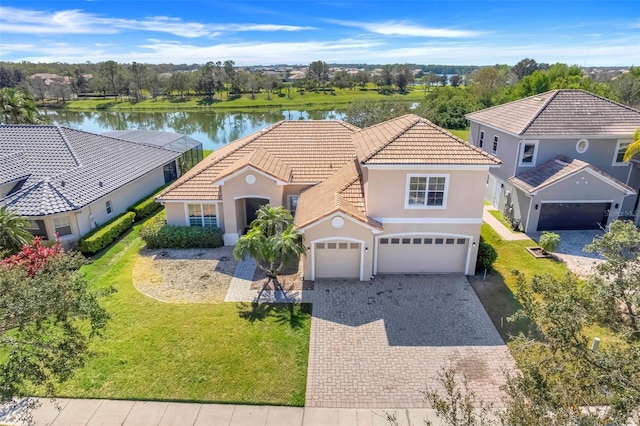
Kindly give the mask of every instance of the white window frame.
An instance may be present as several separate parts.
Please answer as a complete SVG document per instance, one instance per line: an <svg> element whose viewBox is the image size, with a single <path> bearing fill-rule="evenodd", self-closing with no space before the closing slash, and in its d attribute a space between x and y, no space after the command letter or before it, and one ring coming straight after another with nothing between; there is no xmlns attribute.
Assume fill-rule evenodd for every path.
<svg viewBox="0 0 640 426"><path fill-rule="evenodd" d="M407 174L405 192L405 209L446 209L447 203L449 182L450 178L450 174ZM443 178L445 179L442 205L438 206L436 205L427 205L429 189L429 182L431 178ZM414 178L426 178L425 197L425 204L409 204L411 179Z"/></svg>
<svg viewBox="0 0 640 426"><path fill-rule="evenodd" d="M40 228L36 220L32 219L27 219L25 220L29 223L28 224L24 229L30 231L38 231L41 229Z"/></svg>
<svg viewBox="0 0 640 426"><path fill-rule="evenodd" d="M297 209L299 199L299 195L289 195L287 198L287 205L288 209L291 213L291 215L295 217L295 213ZM294 198L295 200L295 208L292 209Z"/></svg>
<svg viewBox="0 0 640 426"><path fill-rule="evenodd" d="M208 227L210 226L219 228L219 221L218 216L219 218L218 203L185 203L184 205L186 222L186 226L193 226ZM215 210L215 225L205 225L204 206L213 206ZM200 217L200 225L194 224L191 223L191 217L189 213L189 206L199 206L200 214L199 219Z"/></svg>
<svg viewBox="0 0 640 426"><path fill-rule="evenodd" d="M533 167L536 165L538 149L539 141L537 140L523 140L521 146L519 156L519 167ZM534 149L532 157L532 162L528 163L523 162L524 159L525 149L527 145L533 145Z"/></svg>
<svg viewBox="0 0 640 426"><path fill-rule="evenodd" d="M479 148L483 148L485 133L485 131L483 130L481 130L479 136L478 146Z"/></svg>
<svg viewBox="0 0 640 426"><path fill-rule="evenodd" d="M73 235L73 229L71 225L71 220L69 215L64 215L66 216L61 216L53 217L53 221L54 231L58 236L59 237L64 237ZM69 233L65 234L60 233L57 229L65 228L68 227L69 229ZM66 223L62 223L63 220L66 220Z"/></svg>
<svg viewBox="0 0 640 426"><path fill-rule="evenodd" d="M111 200L107 200L105 203L105 207L106 209L107 215L111 215L113 211L113 207L112 206Z"/></svg>
<svg viewBox="0 0 640 426"><path fill-rule="evenodd" d="M492 153L493 155L497 155L499 141L499 137L498 135L494 135L492 149Z"/></svg>
<svg viewBox="0 0 640 426"><path fill-rule="evenodd" d="M627 162L618 162L617 160L619 152L622 148L623 144L624 145L628 146L632 141L628 139L624 139L626 140L618 140L616 146L616 148L614 152L612 163L613 166L627 166L631 163Z"/></svg>

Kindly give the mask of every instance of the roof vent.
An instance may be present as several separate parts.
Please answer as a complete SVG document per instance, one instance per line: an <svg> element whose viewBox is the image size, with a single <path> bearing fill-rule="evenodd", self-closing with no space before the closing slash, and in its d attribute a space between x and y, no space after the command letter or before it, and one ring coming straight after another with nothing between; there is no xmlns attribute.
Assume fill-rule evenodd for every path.
<svg viewBox="0 0 640 426"><path fill-rule="evenodd" d="M99 183L99 187L103 187L103 182L101 181L99 181L98 185Z"/></svg>
<svg viewBox="0 0 640 426"><path fill-rule="evenodd" d="M555 161L554 162L559 165L563 166L563 167L568 165L568 163L564 161L563 161L560 159L555 159Z"/></svg>
<svg viewBox="0 0 640 426"><path fill-rule="evenodd" d="M66 183L63 179L61 182L61 186L64 187L65 187Z"/></svg>
<svg viewBox="0 0 640 426"><path fill-rule="evenodd" d="M538 101L543 101L543 98L539 97L534 97L533 100Z"/></svg>

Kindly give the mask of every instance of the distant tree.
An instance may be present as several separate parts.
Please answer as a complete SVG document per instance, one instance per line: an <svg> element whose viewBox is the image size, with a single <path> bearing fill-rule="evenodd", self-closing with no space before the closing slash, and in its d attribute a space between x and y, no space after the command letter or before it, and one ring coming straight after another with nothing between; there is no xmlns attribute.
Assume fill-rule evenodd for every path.
<svg viewBox="0 0 640 426"><path fill-rule="evenodd" d="M610 86L613 91L621 103L636 108L640 107L640 67L630 67L629 72L615 78L615 80L611 81Z"/></svg>
<svg viewBox="0 0 640 426"><path fill-rule="evenodd" d="M132 76L132 83L130 86L131 91L137 103L142 99L142 89L144 88L145 84L147 69L146 65L138 63L134 61L128 68Z"/></svg>
<svg viewBox="0 0 640 426"><path fill-rule="evenodd" d="M13 254L19 250L24 245L30 243L33 237L27 230L28 222L17 213L4 206L0 208L0 258Z"/></svg>
<svg viewBox="0 0 640 426"><path fill-rule="evenodd" d="M356 126L363 128L394 118L404 115L410 112L409 105L403 100L394 97L378 101L371 99L357 99L352 102L345 114L345 121Z"/></svg>
<svg viewBox="0 0 640 426"><path fill-rule="evenodd" d="M235 82L235 78L236 74L234 61L230 60L226 60L223 64L223 68L225 77L225 82L227 86L227 97L229 97L230 89L233 89Z"/></svg>
<svg viewBox="0 0 640 426"><path fill-rule="evenodd" d="M371 78L369 72L365 70L366 71L359 71L355 76L355 80L358 85L363 89L365 89Z"/></svg>
<svg viewBox="0 0 640 426"><path fill-rule="evenodd" d="M532 74L536 71L540 69L547 69L549 64L538 64L534 59L526 58L520 61L511 68L511 72L515 75L518 81L522 80L524 77Z"/></svg>
<svg viewBox="0 0 640 426"><path fill-rule="evenodd" d="M453 75L449 77L449 82L452 87L457 87L461 84L462 80L462 77L459 75Z"/></svg>
<svg viewBox="0 0 640 426"><path fill-rule="evenodd" d="M212 61L208 61L202 68L198 80L197 87L197 91L206 95L207 97L212 98L215 91L215 78L214 74L215 70L215 65Z"/></svg>
<svg viewBox="0 0 640 426"><path fill-rule="evenodd" d="M493 104L493 98L505 85L506 80L504 75L498 67L484 67L474 72L471 77L472 79L472 83L470 89L476 97L486 108Z"/></svg>
<svg viewBox="0 0 640 426"><path fill-rule="evenodd" d="M409 84L413 83L414 78L412 71L408 65L403 65L398 67L397 71L394 77L394 81L399 92L404 92Z"/></svg>
<svg viewBox="0 0 640 426"><path fill-rule="evenodd" d="M254 258L259 269L268 276L261 292L272 282L275 290L283 290L279 281L278 276L286 265L299 259L306 251L303 243L302 234L293 228L293 218L288 210L283 207L272 207L266 204L257 211L256 218L247 233L240 237L235 246L233 252L236 259L245 259L248 255Z"/></svg>
<svg viewBox="0 0 640 426"><path fill-rule="evenodd" d="M40 116L33 100L29 94L23 88L2 88L0 91L0 111L2 124L40 124L44 121Z"/></svg>
<svg viewBox="0 0 640 426"><path fill-rule="evenodd" d="M28 90L36 101L39 100L42 102L48 97L49 90L49 86L47 84L45 80L39 77L35 77L33 78L29 78L27 85Z"/></svg>
<svg viewBox="0 0 640 426"><path fill-rule="evenodd" d="M120 65L116 62L112 60L104 62L100 65L100 73L108 82L115 99L117 99L120 92L121 82L122 78Z"/></svg>
<svg viewBox="0 0 640 426"><path fill-rule="evenodd" d="M381 85L384 86L391 86L393 83L394 78L393 67L392 65L384 65L381 72L380 76L381 80Z"/></svg>
<svg viewBox="0 0 640 426"><path fill-rule="evenodd" d="M57 101L61 100L63 104L68 100L70 100L72 95L72 89L71 85L63 82L57 81L52 81L49 86L49 90L51 97Z"/></svg>
<svg viewBox="0 0 640 426"><path fill-rule="evenodd" d="M87 91L89 87L89 83L85 76L81 72L79 68L76 68L73 73L73 75L71 79L71 83L77 95L81 94L84 95Z"/></svg>
<svg viewBox="0 0 640 426"><path fill-rule="evenodd" d="M425 83L425 85L426 91L430 91L431 86L439 82L440 81L440 77L436 74L431 71L424 75L423 79Z"/></svg>
<svg viewBox="0 0 640 426"><path fill-rule="evenodd" d="M333 78L333 84L334 86L339 88L340 89L345 89L351 87L352 87L353 80L349 74L345 71L339 71L337 72L336 72Z"/></svg>
<svg viewBox="0 0 640 426"><path fill-rule="evenodd" d="M180 98L184 98L184 93L188 90L189 84L189 76L186 72L182 72L178 71L178 72L173 73L170 79L170 87L172 91L174 90L178 92L180 96Z"/></svg>
<svg viewBox="0 0 640 426"><path fill-rule="evenodd" d="M466 114L481 109L482 105L477 102L468 91L450 87L438 87L426 97L425 101L420 104L416 110L416 114L423 116L439 126L450 129L463 129L467 127Z"/></svg>
<svg viewBox="0 0 640 426"><path fill-rule="evenodd" d="M328 65L324 62L319 60L313 62L308 66L307 77L308 82L313 86L310 87L315 88L321 87L323 88L326 82L329 78L329 69Z"/></svg>
<svg viewBox="0 0 640 426"><path fill-rule="evenodd" d="M551 82L547 74L542 71L534 71L532 74L524 76L519 82L513 90L513 98L518 99L542 93L550 90Z"/></svg>
<svg viewBox="0 0 640 426"><path fill-rule="evenodd" d="M6 68L0 64L0 88L9 87L15 87L19 86L23 79L23 73L18 69L12 69Z"/></svg>

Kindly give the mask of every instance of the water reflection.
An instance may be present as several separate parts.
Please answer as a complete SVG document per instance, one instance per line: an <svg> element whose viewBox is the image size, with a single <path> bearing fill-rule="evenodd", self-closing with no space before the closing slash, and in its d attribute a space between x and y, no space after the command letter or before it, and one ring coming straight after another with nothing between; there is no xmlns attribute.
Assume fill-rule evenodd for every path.
<svg viewBox="0 0 640 426"><path fill-rule="evenodd" d="M300 111L296 110L274 111L240 112L192 111L166 112L137 112L103 111L80 112L61 110L48 110L43 112L52 124L98 133L114 130L139 129L169 131L188 135L202 142L204 149L216 149L227 143L252 133L281 120L302 120L313 119L317 120L344 119L344 113L340 111Z"/></svg>

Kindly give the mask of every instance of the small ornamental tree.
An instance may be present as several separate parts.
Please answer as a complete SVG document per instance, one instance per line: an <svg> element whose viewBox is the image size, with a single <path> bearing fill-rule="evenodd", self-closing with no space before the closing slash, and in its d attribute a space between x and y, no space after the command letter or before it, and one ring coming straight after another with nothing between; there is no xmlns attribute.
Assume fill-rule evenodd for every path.
<svg viewBox="0 0 640 426"><path fill-rule="evenodd" d="M552 252L556 250L560 242L560 236L556 233L545 231L543 231L540 237L539 242L540 247L543 249L543 253L546 254L549 252Z"/></svg>
<svg viewBox="0 0 640 426"><path fill-rule="evenodd" d="M305 250L302 239L302 234L293 228L293 218L288 210L283 207L272 207L266 204L257 211L257 219L252 222L250 230L237 241L233 252L236 259L245 259L248 255L254 258L259 269L265 272L267 279L260 293L272 282L275 290L283 290L278 277L285 265L303 255Z"/></svg>
<svg viewBox="0 0 640 426"><path fill-rule="evenodd" d="M33 237L26 229L28 222L17 213L5 207L0 207L0 257L12 254L16 252L25 244L29 243Z"/></svg>

